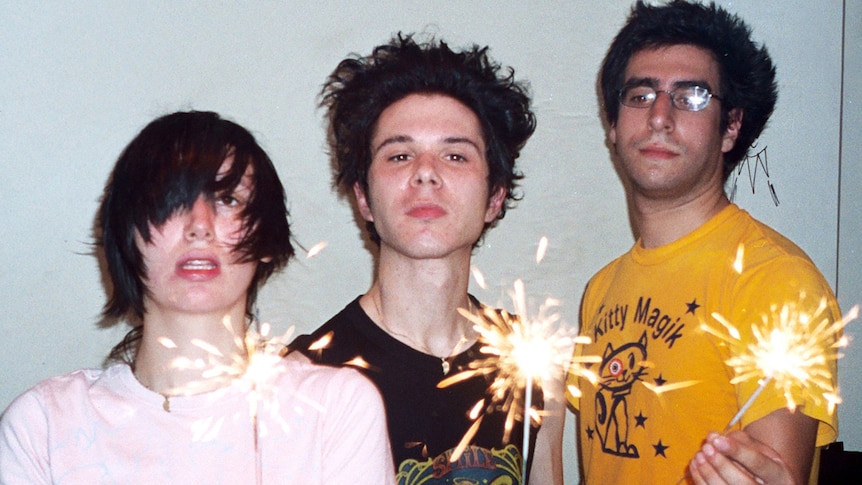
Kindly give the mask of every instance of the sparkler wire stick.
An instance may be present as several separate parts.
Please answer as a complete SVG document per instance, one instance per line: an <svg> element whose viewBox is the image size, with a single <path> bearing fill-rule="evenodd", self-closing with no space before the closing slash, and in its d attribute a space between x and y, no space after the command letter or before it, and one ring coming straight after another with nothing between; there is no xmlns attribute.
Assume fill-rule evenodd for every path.
<svg viewBox="0 0 862 485"><path fill-rule="evenodd" d="M262 472L262 456L260 444L260 438L259 421L257 409L258 409L257 401L260 397L257 388L257 384L253 383L252 391L254 394L254 399L252 417L254 445L255 461L255 469L256 485L262 485L263 481Z"/></svg>
<svg viewBox="0 0 862 485"><path fill-rule="evenodd" d="M530 425L531 419L529 414L532 404L532 393L533 377L531 373L526 376L525 389L524 422L524 426L522 448L523 462L521 467L522 471L521 484L523 485L527 483L527 464L529 456Z"/></svg>
<svg viewBox="0 0 862 485"><path fill-rule="evenodd" d="M261 397L258 380L258 376L253 375L251 381L250 411L251 415L253 435L253 442L255 458L255 481L256 485L263 485L262 468L262 452L260 444L260 435L259 408ZM265 349L267 339L270 327L266 323L262 328L259 320L256 315L254 321L255 327L254 332L250 332L246 334L246 350L249 362L245 370L247 374L248 372L255 368L261 355Z"/></svg>
<svg viewBox="0 0 862 485"><path fill-rule="evenodd" d="M735 415L728 424L722 434L726 433L730 429L739 422L744 414L750 407L756 399L770 382L771 382L773 378L772 374L761 381L759 386L752 394Z"/></svg>
<svg viewBox="0 0 862 485"><path fill-rule="evenodd" d="M505 412L504 439L507 443L514 424L518 418L523 419L523 433L521 451L521 485L527 484L527 463L530 458L531 424L534 416L538 425L542 422L542 411L532 409L533 388L542 389L546 400L556 391L544 386L567 371L574 372L593 381L595 377L580 365L601 361L599 356L572 356L575 345L589 343L589 337L574 337L562 322L558 309L560 302L550 297L539 307L537 315L528 313L525 284L517 278L510 293L515 313L511 314L506 311L482 308L477 313L459 307L458 312L472 324L482 343L480 353L487 355L470 363L467 369L443 379L436 387L443 388L477 376L486 376L491 382L488 388L489 401L481 400L470 414L474 422L450 457L450 461L456 461L475 434L485 414L494 411ZM548 246L547 237L540 240L536 258L537 265L542 261ZM480 287L486 288L484 277L476 267L471 267L472 276Z"/></svg>

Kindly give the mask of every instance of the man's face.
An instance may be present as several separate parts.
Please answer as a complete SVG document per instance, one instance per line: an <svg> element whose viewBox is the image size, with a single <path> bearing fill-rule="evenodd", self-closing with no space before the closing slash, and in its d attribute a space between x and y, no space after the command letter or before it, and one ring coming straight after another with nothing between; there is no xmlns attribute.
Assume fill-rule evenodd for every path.
<svg viewBox="0 0 862 485"><path fill-rule="evenodd" d="M473 111L451 97L435 94L411 94L389 106L380 114L371 142L371 163L368 175L368 194L356 183L354 189L361 214L368 221L373 221L381 241L381 251L393 250L400 255L417 259L445 257L453 253L465 251L469 254L487 222L493 221L500 209L505 192L502 188L489 198L485 139L478 119Z"/></svg>
<svg viewBox="0 0 862 485"><path fill-rule="evenodd" d="M668 94L659 92L655 101L649 108L635 108L621 105L617 122L610 127L609 139L615 146L634 197L643 200L660 200L682 203L691 200L708 191L723 190L723 155L733 147L742 118L732 111L726 133L720 133L721 113L720 100L713 98L705 109L695 112L681 110L674 107ZM631 58L625 72L625 86L648 85L658 91L670 91L679 86L696 85L707 88L711 93L719 95L720 84L719 66L709 51L692 45L675 45L639 51Z"/></svg>

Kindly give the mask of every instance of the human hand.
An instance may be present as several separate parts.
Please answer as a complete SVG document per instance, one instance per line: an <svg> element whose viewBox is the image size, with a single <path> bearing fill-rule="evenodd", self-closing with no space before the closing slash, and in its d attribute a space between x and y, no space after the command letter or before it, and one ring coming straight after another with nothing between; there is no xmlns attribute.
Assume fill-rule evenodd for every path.
<svg viewBox="0 0 862 485"><path fill-rule="evenodd" d="M752 437L744 431L735 430L725 435L710 432L702 447L689 464L689 472L695 485L751 485L755 484L778 485L799 485L794 480L790 470L775 450Z"/></svg>

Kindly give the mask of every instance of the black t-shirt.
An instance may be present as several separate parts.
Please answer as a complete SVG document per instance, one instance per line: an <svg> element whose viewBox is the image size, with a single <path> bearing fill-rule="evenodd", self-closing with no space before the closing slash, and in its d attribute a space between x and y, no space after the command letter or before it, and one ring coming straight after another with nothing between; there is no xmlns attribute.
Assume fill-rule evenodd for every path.
<svg viewBox="0 0 862 485"><path fill-rule="evenodd" d="M400 483L491 483L499 477L511 477L513 484L520 484L523 431L523 421L515 420L508 442L504 442L506 413L495 409L486 412L470 445L454 463L449 460L453 450L462 440L475 421L469 417L470 411L484 398L486 406L492 402L488 387L494 376L477 376L443 388L436 385L446 377L466 369L471 361L486 358L479 350L482 344L478 342L463 352L448 359L450 370L445 376L441 359L416 350L394 338L376 325L362 309L358 298L310 335L302 335L291 343L290 350L300 351L314 361L330 365L353 365L375 383L382 394L387 414L390 441ZM310 346L328 333L332 341L323 350L308 350ZM531 427L528 470L531 464L538 427ZM533 399L533 408L542 409L541 391L536 390ZM429 481L413 481L422 477ZM359 357L364 364L357 365Z"/></svg>

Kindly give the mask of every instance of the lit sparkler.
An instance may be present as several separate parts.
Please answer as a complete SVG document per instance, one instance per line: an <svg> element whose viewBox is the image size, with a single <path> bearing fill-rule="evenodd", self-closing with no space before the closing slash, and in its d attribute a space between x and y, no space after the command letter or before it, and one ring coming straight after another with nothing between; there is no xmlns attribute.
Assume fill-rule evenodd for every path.
<svg viewBox="0 0 862 485"><path fill-rule="evenodd" d="M246 334L244 341L248 353L241 379L245 380L250 390L248 400L254 435L254 448L256 463L256 481L258 485L262 484L262 450L260 446L260 441L262 434L267 432L266 428L262 429L259 419L259 408L262 403L277 407L277 402L266 398L276 378L283 368L277 364L282 360L281 354L292 332L292 328L279 338L270 338L269 333L271 328L268 323L264 323L257 329L250 329ZM279 415L276 409L271 415Z"/></svg>
<svg viewBox="0 0 862 485"><path fill-rule="evenodd" d="M269 432L259 418L263 405L267 408L272 416L279 416L278 401L269 398L275 391L275 383L279 374L285 371L279 364L282 360L282 354L293 330L292 326L283 336L270 337L271 326L267 323L250 325L245 334L233 337L236 351L227 357L216 347L201 339L193 339L190 343L208 353L208 359L191 359L184 357L174 359L172 366L178 369L198 369L201 373L201 379L187 384L180 392L193 394L212 387L213 380L237 381L248 394L249 412L253 433L253 441L255 461L255 483L263 484L261 439ZM160 343L169 349L177 346L168 338L161 338ZM222 323L231 332L230 319L225 318ZM281 427L286 429L288 425L286 421L281 421Z"/></svg>
<svg viewBox="0 0 862 485"><path fill-rule="evenodd" d="M477 430L483 414L496 408L506 413L504 433L504 441L508 441L515 421L521 419L524 423L523 465L521 470L526 473L531 422L541 423L541 416L532 406L532 387L561 378L567 366L575 340L565 328L556 326L561 317L555 310L559 302L550 298L541 306L538 315L532 319L527 319L524 285L521 280L516 280L512 297L517 314L513 315L503 310L483 307L478 315L459 308L462 315L473 323L482 343L481 352L489 357L472 362L469 368L440 382L437 387L444 387L480 375L494 377L490 385L491 404L480 401L471 414L476 421L452 455L455 461Z"/></svg>
<svg viewBox="0 0 862 485"><path fill-rule="evenodd" d="M456 461L476 433L485 413L497 410L506 413L504 428L504 441L508 441L516 420L522 420L524 426L522 450L522 472L521 483L526 483L529 451L530 423L541 424L542 413L532 407L532 396L534 387L542 388L546 398L563 398L551 394L555 389L543 387L543 383L561 380L570 364L580 370L580 363L599 361L598 357L579 357L573 361L572 352L576 344L589 342L589 337L577 337L560 322L559 301L548 297L535 316L529 317L524 283L520 279L515 281L510 294L516 314L483 306L478 313L459 308L459 313L472 322L482 344L480 351L488 357L471 362L468 368L441 381L437 387L445 387L477 376L494 377L489 387L490 403L480 400L470 413L473 424L451 455L450 460ZM547 248L547 239L543 238L539 244L536 261L541 262ZM484 289L484 279L476 268L471 268L475 279Z"/></svg>
<svg viewBox="0 0 862 485"><path fill-rule="evenodd" d="M700 325L703 330L719 338L729 346L731 356L725 363L734 370L735 376L730 382L736 384L754 379L760 384L729 423L727 429L736 425L765 387L772 383L781 391L790 410L794 410L798 404L808 400L818 403L826 402L830 413L834 412L835 406L841 402L833 382L829 362L841 357L837 349L847 346L848 339L842 335L843 328L858 316L858 306L854 306L841 320L831 321L826 311L828 307L826 297L822 298L816 309L810 314L803 303L805 298L804 292L798 302L789 302L780 306L772 304L769 315L761 315L762 324L753 324L751 328L753 341L747 344L742 341L739 330L730 322L717 312L712 315L724 328L724 333L704 324ZM827 353L823 349L834 349Z"/></svg>

